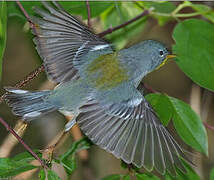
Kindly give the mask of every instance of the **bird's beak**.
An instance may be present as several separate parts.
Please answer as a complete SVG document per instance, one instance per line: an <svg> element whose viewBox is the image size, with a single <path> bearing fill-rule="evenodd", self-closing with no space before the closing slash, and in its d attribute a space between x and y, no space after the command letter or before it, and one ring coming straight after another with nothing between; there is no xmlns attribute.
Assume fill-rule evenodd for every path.
<svg viewBox="0 0 214 180"><path fill-rule="evenodd" d="M156 68L156 70L163 66L167 61L169 59L176 57L176 55L167 55L163 62Z"/></svg>
<svg viewBox="0 0 214 180"><path fill-rule="evenodd" d="M177 57L175 56L177 55L167 55L166 58L166 60L173 58Z"/></svg>

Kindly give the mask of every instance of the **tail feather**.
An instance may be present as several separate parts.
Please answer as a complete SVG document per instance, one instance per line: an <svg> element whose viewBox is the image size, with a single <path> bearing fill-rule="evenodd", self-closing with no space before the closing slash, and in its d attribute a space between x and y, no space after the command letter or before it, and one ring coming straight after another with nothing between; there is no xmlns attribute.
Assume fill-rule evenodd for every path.
<svg viewBox="0 0 214 180"><path fill-rule="evenodd" d="M45 101L45 99L50 93L50 91L40 91L32 92L24 90L22 90L14 88L5 88L5 90L9 93L7 93L5 98L7 103L12 109L13 113L18 116L22 117L23 120L28 121L29 121L37 117L52 111L56 110L58 108L54 105L49 103L50 102Z"/></svg>

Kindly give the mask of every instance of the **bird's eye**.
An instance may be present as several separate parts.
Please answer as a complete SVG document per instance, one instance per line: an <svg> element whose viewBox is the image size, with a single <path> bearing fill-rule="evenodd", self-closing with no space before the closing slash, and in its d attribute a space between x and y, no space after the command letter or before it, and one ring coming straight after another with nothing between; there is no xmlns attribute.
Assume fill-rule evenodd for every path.
<svg viewBox="0 0 214 180"><path fill-rule="evenodd" d="M160 50L159 52L160 56L163 56L164 54L163 50Z"/></svg>

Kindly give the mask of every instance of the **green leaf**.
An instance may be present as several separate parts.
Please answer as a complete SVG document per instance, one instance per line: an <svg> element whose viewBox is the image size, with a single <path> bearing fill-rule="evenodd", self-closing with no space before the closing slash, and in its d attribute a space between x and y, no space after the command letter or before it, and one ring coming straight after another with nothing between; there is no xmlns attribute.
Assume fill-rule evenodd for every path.
<svg viewBox="0 0 214 180"><path fill-rule="evenodd" d="M207 156L208 152L208 145L207 134L205 129L201 120L196 113L192 110L190 106L182 101L172 97L161 94L150 94L146 96L146 97L154 107L160 118L165 118L163 114L165 113L165 114L169 113L170 115L171 116L166 116L167 119L168 117L172 117L173 123L177 132L184 142L189 145L193 148L197 150L206 154ZM165 122L165 119L161 119L162 122Z"/></svg>
<svg viewBox="0 0 214 180"><path fill-rule="evenodd" d="M121 2L115 1L113 6L112 6L103 13L101 14L101 18L103 25L103 29L107 29L111 27L115 27L135 17L144 11L138 7L132 2ZM117 49L120 49L124 47L127 43L131 39L143 30L145 23L146 17L142 17L142 18L133 23L132 23L127 26L107 35L106 38L112 42L113 42Z"/></svg>
<svg viewBox="0 0 214 180"><path fill-rule="evenodd" d="M55 172L51 170L48 170L47 173L48 180L61 180Z"/></svg>
<svg viewBox="0 0 214 180"><path fill-rule="evenodd" d="M157 176L147 173L146 174L144 173L145 174L136 173L137 180L160 180Z"/></svg>
<svg viewBox="0 0 214 180"><path fill-rule="evenodd" d="M214 168L212 168L210 174L210 180L213 180L214 178Z"/></svg>
<svg viewBox="0 0 214 180"><path fill-rule="evenodd" d="M191 166L184 161L183 160L183 165L184 165L187 172L185 173L184 173L177 168L176 170L177 174L177 176L176 177L172 177L168 172L165 174L165 180L200 180L200 177L199 176L194 170Z"/></svg>
<svg viewBox="0 0 214 180"><path fill-rule="evenodd" d="M44 169L41 169L38 176L39 176L39 180L45 180L46 176L45 171Z"/></svg>
<svg viewBox="0 0 214 180"><path fill-rule="evenodd" d="M168 97L174 109L173 123L179 136L189 145L195 149L208 155L208 149L207 134L202 122L198 115L192 110L190 106L182 101L172 97Z"/></svg>
<svg viewBox="0 0 214 180"><path fill-rule="evenodd" d="M88 16L87 9L85 1L76 1L71 2L59 2L60 5L68 12L75 15L81 15L85 20ZM90 1L89 3L90 5L91 15L92 19L93 17L97 17L99 15L113 4L113 2L105 2L99 3L101 2L96 2ZM8 2L8 14L10 17L13 16L17 16L24 20L26 20L26 19L23 14L20 10L16 3L17 2ZM38 1L29 1L25 2L21 2L22 5L29 15L35 15L34 10L33 12L32 7L38 7L42 8L42 3Z"/></svg>
<svg viewBox="0 0 214 180"><path fill-rule="evenodd" d="M169 101L168 97L162 94L159 95L149 94L145 96L147 97L146 98L150 103L154 109L160 119L162 124L165 126L167 126L169 122L172 118L173 114L173 109L170 102ZM166 112L167 109L167 114Z"/></svg>
<svg viewBox="0 0 214 180"><path fill-rule="evenodd" d="M1 77L2 71L2 67L3 57L6 45L7 28L7 5L5 1L1 1L3 2L0 2L0 79Z"/></svg>
<svg viewBox="0 0 214 180"><path fill-rule="evenodd" d="M214 52L213 48L214 40L214 25L204 21L196 19L190 19L182 22L178 24L175 28L173 33L173 37L176 43L173 47L173 51L177 56L177 60L176 62L183 72L188 76L195 82L201 86L210 90L214 90Z"/></svg>
<svg viewBox="0 0 214 180"><path fill-rule="evenodd" d="M88 13L85 1L80 1L76 2L74 1L72 2L59 2L62 6L64 8L70 13L72 14L76 14L81 15L83 19L87 19L88 17ZM110 1L108 2L89 1L91 16L92 18L97 16L99 15L111 6L113 5L113 2Z"/></svg>
<svg viewBox="0 0 214 180"><path fill-rule="evenodd" d="M214 11L210 7L203 4L197 4L188 2L193 9L198 12L202 14L201 15L208 19L209 20L214 23Z"/></svg>
<svg viewBox="0 0 214 180"><path fill-rule="evenodd" d="M21 161L16 161L12 159L8 158L0 158L0 178L9 177L14 176L21 173L32 169L37 168L37 167L25 162L26 161L19 160Z"/></svg>
<svg viewBox="0 0 214 180"><path fill-rule="evenodd" d="M62 164L66 171L69 175L72 174L72 173L76 168L75 153L83 149L88 149L92 144L90 140L86 137L85 137L80 140L73 143L66 153L63 154L60 158L60 163Z"/></svg>
<svg viewBox="0 0 214 180"><path fill-rule="evenodd" d="M121 180L121 178L125 175L113 174L115 175L110 175L103 178L100 180Z"/></svg>
<svg viewBox="0 0 214 180"><path fill-rule="evenodd" d="M161 1L157 2L147 1L142 1L140 2L143 7L147 9L152 8L154 8L153 12L151 13L153 17L157 19L160 26L165 25L168 21L173 20L173 18L169 16L168 17L164 16L160 15L162 14L157 14L160 13L169 14L177 7L171 2L166 2L168 1L163 2Z"/></svg>
<svg viewBox="0 0 214 180"><path fill-rule="evenodd" d="M27 21L23 13L20 9L15 1L9 1L11 2L7 2L8 6L8 16L11 17L17 16L17 17L21 18L22 21L25 22ZM33 7L40 7L41 9L42 5L41 2L37 1L28 1L26 2L20 2L25 10L29 15L35 15L35 13L32 8Z"/></svg>
<svg viewBox="0 0 214 180"><path fill-rule="evenodd" d="M23 162L29 162L35 160L35 158L28 152L25 152L18 154L14 157L12 159L16 161ZM35 153L41 158L42 158L42 153L38 150L34 150Z"/></svg>
<svg viewBox="0 0 214 180"><path fill-rule="evenodd" d="M67 173L67 174L71 175L76 168L77 168L76 163L75 157L76 156L72 155L69 157L65 158L60 161L60 163L65 169Z"/></svg>
<svg viewBox="0 0 214 180"><path fill-rule="evenodd" d="M122 180L131 180L131 179L130 175L126 175L122 177Z"/></svg>

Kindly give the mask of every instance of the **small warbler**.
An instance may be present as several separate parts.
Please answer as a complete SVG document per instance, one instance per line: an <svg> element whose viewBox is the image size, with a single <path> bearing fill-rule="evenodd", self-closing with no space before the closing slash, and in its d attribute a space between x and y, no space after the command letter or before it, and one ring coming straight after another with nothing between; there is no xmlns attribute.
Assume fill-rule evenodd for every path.
<svg viewBox="0 0 214 180"><path fill-rule="evenodd" d="M32 92L13 88L5 88L8 92L6 98L7 102L12 108L14 114L21 117L26 122L53 111L58 110L64 113L72 114L74 118L66 124L65 131L68 131L76 122L83 132L97 145L129 164L133 164L138 167L143 167L150 172L155 169L163 175L168 170L172 175L176 175L176 167L186 173L185 167L179 157L189 161L181 148L178 144L161 123L151 106L146 100L143 95L137 88L143 77L152 71L163 65L167 59L173 57L168 52L164 45L154 40L146 40L129 48L118 51L114 51L111 44L108 43L88 29L88 28L67 12L55 2L43 2L44 9L34 8L39 17L32 17L32 21L35 25L34 40L38 52L43 61L49 79L57 83L57 87L53 90Z"/></svg>

